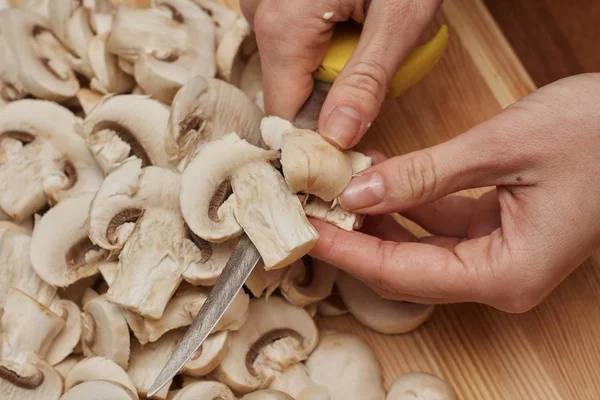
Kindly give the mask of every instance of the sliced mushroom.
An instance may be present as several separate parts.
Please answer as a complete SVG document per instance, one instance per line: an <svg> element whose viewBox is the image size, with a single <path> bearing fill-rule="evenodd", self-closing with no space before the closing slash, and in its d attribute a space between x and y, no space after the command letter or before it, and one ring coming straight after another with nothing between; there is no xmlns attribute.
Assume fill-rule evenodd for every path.
<svg viewBox="0 0 600 400"><path fill-rule="evenodd" d="M180 169L184 169L194 158L202 146L219 139L232 132L236 132L241 138L256 146L263 147L263 142L260 133L260 123L263 116L262 110L255 104L253 100L236 87L224 81L198 76L188 81L179 91L173 101L165 142L165 148L172 161L179 164Z"/></svg>
<svg viewBox="0 0 600 400"><path fill-rule="evenodd" d="M17 233L31 234L32 230L32 219L28 219L20 223L17 223L13 221L5 214L2 216L6 215L7 220L0 220L0 239L4 233L9 231L13 231Z"/></svg>
<svg viewBox="0 0 600 400"><path fill-rule="evenodd" d="M306 256L292 264L286 273L281 284L281 290L282 294L291 304L302 307L312 304L324 299L330 295L337 276L337 268L326 263L308 256Z"/></svg>
<svg viewBox="0 0 600 400"><path fill-rule="evenodd" d="M28 218L45 205L47 201L54 204L70 197L85 193L91 193L97 190L104 177L83 141L74 130L77 121L75 116L67 109L57 104L40 100L20 100L9 104L0 110L0 207L15 220L22 221Z"/></svg>
<svg viewBox="0 0 600 400"><path fill-rule="evenodd" d="M399 377L391 386L387 395L386 400L409 400L413 399L432 400L458 400L458 397L454 389L445 381L431 374L415 372L405 374Z"/></svg>
<svg viewBox="0 0 600 400"><path fill-rule="evenodd" d="M44 306L48 308L55 298L57 289L42 280L33 269L29 258L31 242L31 238L29 234L22 231L17 224L12 224L16 228L8 229L0 237L0 264L2 267L2 278L0 281L0 314L4 307L4 303L8 292L11 286L18 289Z"/></svg>
<svg viewBox="0 0 600 400"><path fill-rule="evenodd" d="M173 400L196 400L200 399L205 400L235 400L235 397L231 390L225 385L219 382L213 381L202 381L191 384L180 390Z"/></svg>
<svg viewBox="0 0 600 400"><path fill-rule="evenodd" d="M169 111L164 105L143 95L116 95L114 96L106 96L87 116L83 125L83 131L84 138L92 153L103 170L107 174L113 171L118 165L131 156L139 158L142 162L144 167L152 165L162 167L170 167L169 161L164 146L164 131L167 125Z"/></svg>
<svg viewBox="0 0 600 400"><path fill-rule="evenodd" d="M317 303L312 303L304 307L305 309L313 319L316 317L317 313Z"/></svg>
<svg viewBox="0 0 600 400"><path fill-rule="evenodd" d="M255 52L249 59L242 72L239 83L239 88L245 93L264 111L264 104L262 100L263 89L262 86L262 71L259 53Z"/></svg>
<svg viewBox="0 0 600 400"><path fill-rule="evenodd" d="M299 394L296 398L296 400L332 400L328 389L322 386L318 385L314 385L308 387Z"/></svg>
<svg viewBox="0 0 600 400"><path fill-rule="evenodd" d="M103 93L123 93L130 92L135 85L135 81L132 76L128 75L119 68L117 56L108 52L106 45L109 36L108 32L94 36L90 41L88 51L91 65L94 75L90 83L91 88Z"/></svg>
<svg viewBox="0 0 600 400"><path fill-rule="evenodd" d="M190 79L197 75L212 77L216 75L215 54L215 29L211 19L205 12L191 2L182 0L156 0L151 9L136 9L120 6L115 16L108 46L109 51L133 63L135 79L145 92L151 94L159 101L170 104L178 89Z"/></svg>
<svg viewBox="0 0 600 400"><path fill-rule="evenodd" d="M103 99L104 93L98 92L90 89L82 88L77 92L76 96L86 116L90 113L93 108Z"/></svg>
<svg viewBox="0 0 600 400"><path fill-rule="evenodd" d="M157 341L143 346L136 340L132 340L130 364L127 371L140 396L146 396L154 380L162 369L176 348L186 330L176 330L168 332ZM157 399L165 399L172 383L167 383L154 397Z"/></svg>
<svg viewBox="0 0 600 400"><path fill-rule="evenodd" d="M380 364L370 348L364 341L357 336L350 334L327 331L322 333L319 343L306 362L306 366L310 377L316 384L326 387L329 391L331 400L381 400L385 398L381 368Z"/></svg>
<svg viewBox="0 0 600 400"><path fill-rule="evenodd" d="M280 297L274 296L268 299L258 299L250 301L249 316L245 325L238 331L233 333L228 353L224 359L213 373L220 381L228 385L232 390L242 393L247 393L268 385L277 370L281 371L291 365L307 358L318 343L318 331L313 320L304 309L292 306Z"/></svg>
<svg viewBox="0 0 600 400"><path fill-rule="evenodd" d="M85 231L85 223L93 195L82 195L64 201L50 209L37 223L32 236L30 257L33 268L42 279L52 285L60 287L68 286L79 280L97 274L99 264L108 258L108 252L92 244ZM56 230L59 225L62 229Z"/></svg>
<svg viewBox="0 0 600 400"><path fill-rule="evenodd" d="M344 315L348 313L348 311L337 291L325 299L318 302L317 309L318 314L323 316L330 317L335 317Z"/></svg>
<svg viewBox="0 0 600 400"><path fill-rule="evenodd" d="M71 354L80 341L82 332L81 325L81 313L79 308L76 303L68 300L63 300L57 299L51 306L51 310L61 317L65 320L65 325L53 341L51 346L44 359L51 365L55 365L61 362Z"/></svg>
<svg viewBox="0 0 600 400"><path fill-rule="evenodd" d="M54 369L60 374L63 379L64 380L73 367L80 361L81 361L81 356L77 355L71 355L59 363L55 365L54 364Z"/></svg>
<svg viewBox="0 0 600 400"><path fill-rule="evenodd" d="M49 0L8 0L8 4L10 7L14 7L30 11L35 12L45 17L48 17L48 12Z"/></svg>
<svg viewBox="0 0 600 400"><path fill-rule="evenodd" d="M192 233L191 238L192 240L200 250L202 254L202 258L199 262L193 263L184 271L182 275L184 280L194 285L211 286L215 284L235 248L237 241L233 240L221 243L211 243L200 238Z"/></svg>
<svg viewBox="0 0 600 400"><path fill-rule="evenodd" d="M41 15L16 8L10 8L0 12L0 21L3 52L7 60L3 61L2 79L6 88L3 97L22 97L22 93L29 93L38 98L56 101L63 101L74 96L79 88L79 83L74 73L67 64L65 56L66 51L51 33L48 21ZM14 95L8 96L7 90L13 91Z"/></svg>
<svg viewBox="0 0 600 400"><path fill-rule="evenodd" d="M229 28L233 24L237 17L237 14L232 10L213 0L191 0L210 16L215 27L216 44L218 45Z"/></svg>
<svg viewBox="0 0 600 400"><path fill-rule="evenodd" d="M104 296L97 296L87 302L83 308L82 323L83 332L82 337L83 354L86 356L101 356L113 361L122 368L127 368L129 360L130 350L130 340L128 326L124 316L120 308L115 304L109 303Z"/></svg>
<svg viewBox="0 0 600 400"><path fill-rule="evenodd" d="M19 372L15 371L6 365L0 364L0 392L4 399L17 400L58 400L62 393L63 388L62 379L59 373L47 363L34 355L28 354L23 361L27 367L27 373Z"/></svg>
<svg viewBox="0 0 600 400"><path fill-rule="evenodd" d="M231 339L231 335L229 331L224 331L212 334L206 338L201 347L185 365L182 369L181 373L197 377L201 377L207 375L215 369L225 357L227 353Z"/></svg>
<svg viewBox="0 0 600 400"><path fill-rule="evenodd" d="M88 291L92 287L96 284L99 279L99 275L94 275L86 278L81 279L70 285L64 288L59 288L57 291L59 298L72 301L79 305L83 306L85 304L84 299Z"/></svg>
<svg viewBox="0 0 600 400"><path fill-rule="evenodd" d="M90 42L95 34L91 22L91 11L84 7L78 6L72 13L66 23L66 40L67 46L73 51L68 56L69 63L72 68L90 80L94 76L94 72L88 52ZM77 0L68 0L77 3Z"/></svg>
<svg viewBox="0 0 600 400"><path fill-rule="evenodd" d="M295 399L302 395L309 399L308 395L309 393L321 396L327 399L329 398L328 390L325 387L318 385L309 377L307 369L303 363L295 363L282 372L275 374L273 379L269 386L269 389L277 390L287 394ZM314 397L315 400L319 399L319 397Z"/></svg>
<svg viewBox="0 0 600 400"><path fill-rule="evenodd" d="M241 76L244 68L250 58L257 50L257 44L253 33L247 21L243 18L236 18L229 28L224 34L217 48L216 55L217 73L220 78L236 86L240 85Z"/></svg>
<svg viewBox="0 0 600 400"><path fill-rule="evenodd" d="M336 283L339 293L350 313L362 324L378 332L386 334L401 334L414 330L426 321L432 314L435 306L398 301L387 300L382 298L363 283L346 273L339 271Z"/></svg>
<svg viewBox="0 0 600 400"><path fill-rule="evenodd" d="M60 400L79 400L83 399L90 400L135 400L139 397L133 397L127 390L120 386L110 382L96 380L84 382L72 388L64 393Z"/></svg>
<svg viewBox="0 0 600 400"><path fill-rule="evenodd" d="M266 271L264 268L264 263L260 261L253 270L245 283L245 285L256 298L261 297L266 290L266 297L269 297L280 285L284 276L288 269L286 268Z"/></svg>
<svg viewBox="0 0 600 400"><path fill-rule="evenodd" d="M91 357L82 360L75 365L70 371L65 379L65 392L86 382L95 381L104 381L109 382L123 388L134 399L138 399L136 387L130 377L125 370L112 361L103 357Z"/></svg>
<svg viewBox="0 0 600 400"><path fill-rule="evenodd" d="M242 400L294 400L294 398L282 392L274 390L261 390L251 393L247 394L240 399Z"/></svg>

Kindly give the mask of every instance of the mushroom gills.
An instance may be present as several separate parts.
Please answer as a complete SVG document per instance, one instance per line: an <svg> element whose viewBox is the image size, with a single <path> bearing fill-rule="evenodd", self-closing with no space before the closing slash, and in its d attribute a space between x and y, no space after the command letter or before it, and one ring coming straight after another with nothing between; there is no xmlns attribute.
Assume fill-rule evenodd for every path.
<svg viewBox="0 0 600 400"><path fill-rule="evenodd" d="M301 260L297 261L291 265L284 277L281 286L281 293L291 304L302 307L315 303L326 298L330 295L337 276L337 268L324 262L312 258L308 256L304 256Z"/></svg>
<svg viewBox="0 0 600 400"><path fill-rule="evenodd" d="M228 331L223 331L209 335L203 343L201 347L185 365L180 372L191 376L200 377L207 375L217 367L226 355L228 350L231 338L231 333Z"/></svg>

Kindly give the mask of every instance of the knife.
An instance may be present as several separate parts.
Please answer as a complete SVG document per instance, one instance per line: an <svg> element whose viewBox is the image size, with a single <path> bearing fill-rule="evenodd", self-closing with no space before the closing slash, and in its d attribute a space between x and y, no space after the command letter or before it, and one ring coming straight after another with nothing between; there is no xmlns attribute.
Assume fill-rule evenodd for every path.
<svg viewBox="0 0 600 400"><path fill-rule="evenodd" d="M215 327L260 260L260 254L247 235L243 234L215 285L176 349L148 391L147 397L153 396L169 382L192 357ZM319 114L331 85L357 46L360 36L360 30L353 25L338 24L323 61L313 75L315 82L313 91L300 110L294 122L295 127L317 131ZM436 63L447 44L447 30L444 25L433 40L416 49L398 71L392 83L392 93L398 95L423 77L432 68L427 65ZM422 71L415 75L415 71L420 71L419 66L423 66Z"/></svg>

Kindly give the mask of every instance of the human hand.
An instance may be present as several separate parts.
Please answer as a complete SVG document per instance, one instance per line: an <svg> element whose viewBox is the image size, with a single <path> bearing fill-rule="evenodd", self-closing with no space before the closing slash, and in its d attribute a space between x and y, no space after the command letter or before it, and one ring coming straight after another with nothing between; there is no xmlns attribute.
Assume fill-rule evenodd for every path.
<svg viewBox="0 0 600 400"><path fill-rule="evenodd" d="M545 87L509 107L497 116L442 144L423 150L385 160L375 156L375 165L354 179L339 199L343 207L371 216L365 220L364 233L345 231L320 221L311 220L322 236L310 255L335 265L356 276L386 298L422 303L481 302L509 312L524 312L538 304L564 279L593 252L600 242L600 74L587 74L561 80ZM386 214L397 211L434 235L418 240ZM476 199L449 195L461 190L490 186L497 188Z"/></svg>
<svg viewBox="0 0 600 400"><path fill-rule="evenodd" d="M353 20L364 25L359 43L354 53L334 83L321 110L319 125L319 132L342 148L350 148L357 144L378 114L394 75L404 60L417 44L422 33L432 20L442 0L263 0L241 0L242 9L246 18L253 27L259 48L263 75L263 88L266 113L294 121L297 113L312 91L313 85L312 73L316 70L324 56L336 22Z"/></svg>

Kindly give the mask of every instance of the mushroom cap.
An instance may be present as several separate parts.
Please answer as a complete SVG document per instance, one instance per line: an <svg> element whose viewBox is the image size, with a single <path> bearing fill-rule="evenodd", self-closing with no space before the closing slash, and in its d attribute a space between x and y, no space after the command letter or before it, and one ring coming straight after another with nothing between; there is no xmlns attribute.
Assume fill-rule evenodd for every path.
<svg viewBox="0 0 600 400"><path fill-rule="evenodd" d="M322 386L317 385L313 385L308 387L301 392L296 398L296 400L330 400L331 398L328 389Z"/></svg>
<svg viewBox="0 0 600 400"><path fill-rule="evenodd" d="M124 388L111 382L96 380L98 381L90 381L84 382L72 388L64 393L60 400L79 400L83 399L90 400L134 400L139 397L134 397Z"/></svg>
<svg viewBox="0 0 600 400"><path fill-rule="evenodd" d="M242 400L294 400L294 398L283 392L275 390L260 390L247 394L240 399Z"/></svg>
<svg viewBox="0 0 600 400"><path fill-rule="evenodd" d="M338 293L332 293L329 297L318 302L317 306L317 310L318 314L327 317L335 317L344 315L348 313L347 309Z"/></svg>
<svg viewBox="0 0 600 400"><path fill-rule="evenodd" d="M305 310L291 305L280 297L273 296L268 299L257 299L250 302L248 319L239 331L233 333L228 353L213 373L220 381L226 384L235 391L242 393L247 393L267 385L272 377L274 369L283 370L288 366L307 358L317 344L319 335L314 321Z"/></svg>
<svg viewBox="0 0 600 400"><path fill-rule="evenodd" d="M8 45L5 49L5 53L14 64L11 68L10 75L3 75L4 82L29 93L38 98L56 101L62 101L74 96L79 88L79 83L74 73L68 66L62 56L66 51L52 34L47 20L41 15L16 8L9 8L0 12L0 24L3 28L2 35Z"/></svg>
<svg viewBox="0 0 600 400"><path fill-rule="evenodd" d="M235 400L235 397L231 390L225 385L219 382L211 381L201 381L186 386L177 393L173 400L196 400L200 399L205 400Z"/></svg>
<svg viewBox="0 0 600 400"><path fill-rule="evenodd" d="M183 216L190 230L199 237L210 242L222 242L240 235L242 230L234 215L234 202L231 196L215 211L216 206L213 201L219 187L224 182L228 180L236 170L245 165L257 161L268 161L277 157L276 153L255 147L234 133L230 133L215 141L208 143L201 148L197 155L183 172L181 182L180 203Z"/></svg>
<svg viewBox="0 0 600 400"><path fill-rule="evenodd" d="M103 179L102 173L86 146L85 142L75 131L77 120L73 113L64 107L49 101L27 99L13 102L2 108L0 114L0 207L14 219L21 221L29 217L49 200L52 204L83 193L92 193L96 191Z"/></svg>
<svg viewBox="0 0 600 400"><path fill-rule="evenodd" d="M392 383L387 395L386 400L409 400L413 399L432 400L458 400L458 397L454 389L445 381L431 374L415 372L405 374L401 376Z"/></svg>
<svg viewBox="0 0 600 400"><path fill-rule="evenodd" d="M360 323L378 332L388 334L399 334L412 331L425 322L431 315L434 309L434 305L428 305L389 300L384 299L361 282L348 274L340 271L337 277L336 284L341 297L349 311Z"/></svg>
<svg viewBox="0 0 600 400"><path fill-rule="evenodd" d="M194 158L203 145L219 139L232 132L236 132L240 138L245 139L251 144L262 148L263 144L259 129L263 113L253 100L236 87L224 81L197 76L187 81L177 93L173 101L165 141L165 148L173 162L180 162L180 169L185 169Z"/></svg>
<svg viewBox="0 0 600 400"><path fill-rule="evenodd" d="M316 384L326 387L329 391L331 400L383 400L385 396L381 368L379 362L368 345L356 335L328 331L322 332L319 344L308 358L305 364L311 378Z"/></svg>
<svg viewBox="0 0 600 400"><path fill-rule="evenodd" d="M119 306L108 302L104 296L99 296L87 302L83 308L83 335L82 339L83 351L86 356L96 355L104 357L113 361L122 368L127 368L130 352L130 337L127 323Z"/></svg>
<svg viewBox="0 0 600 400"><path fill-rule="evenodd" d="M78 344L81 338L81 311L77 304L71 301L57 299L50 308L65 320L65 325L54 340L45 357L46 361L51 365L55 365L59 363L69 356Z"/></svg>
<svg viewBox="0 0 600 400"><path fill-rule="evenodd" d="M43 280L54 286L65 287L79 280L97 274L99 263L105 260L108 255L106 251L92 244L88 237L84 228L93 195L84 194L64 201L51 208L48 212L41 217L34 230L32 237L30 258L33 268ZM61 226L60 230L56 230L56 226Z"/></svg>
<svg viewBox="0 0 600 400"><path fill-rule="evenodd" d="M221 331L210 335L206 338L201 347L185 365L180 372L192 376L201 377L206 375L213 371L223 359L228 351L231 338L231 335L229 331Z"/></svg>
<svg viewBox="0 0 600 400"><path fill-rule="evenodd" d="M109 31L95 36L89 41L88 50L91 65L94 75L90 83L91 88L103 93L123 93L130 92L135 85L135 81L132 76L127 74L118 67L118 57L107 50L107 42L109 35Z"/></svg>
<svg viewBox="0 0 600 400"><path fill-rule="evenodd" d="M105 96L86 117L83 126L83 136L88 146L105 173L109 173L119 164L129 157L134 156L141 159L143 167L152 165L162 167L170 167L170 163L164 147L164 134L169 116L169 108L145 95L121 95Z"/></svg>
<svg viewBox="0 0 600 400"><path fill-rule="evenodd" d="M105 381L118 385L126 390L133 398L137 400L138 398L136 389L131 379L128 375L122 368L112 361L103 357L93 357L84 359L79 362L70 370L65 379L65 391L69 391L70 389L79 385L85 382L94 381Z"/></svg>
<svg viewBox="0 0 600 400"><path fill-rule="evenodd" d="M63 383L60 374L47 363L35 356L28 357L28 361L35 374L32 377L33 381L30 379L17 378L13 373L6 374L6 370L0 366L0 392L4 399L17 400L58 400L63 391Z"/></svg>
<svg viewBox="0 0 600 400"><path fill-rule="evenodd" d="M216 282L232 254L238 241L232 240L221 243L211 243L192 235L192 240L202 253L202 259L197 262L191 263L189 267L182 274L183 279L194 285L213 286Z"/></svg>
<svg viewBox="0 0 600 400"><path fill-rule="evenodd" d="M324 299L330 295L337 276L337 268L320 260L306 256L292 264L286 273L281 284L281 290L282 294L291 304L302 307L312 304Z"/></svg>

